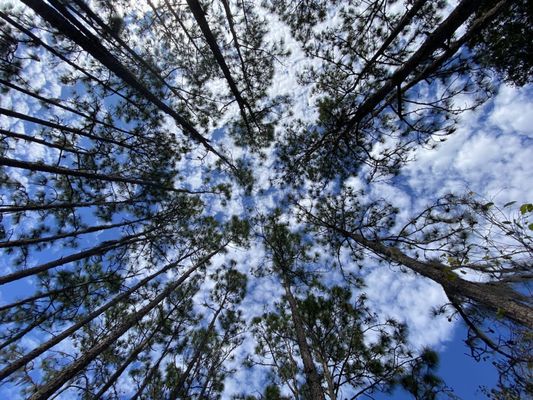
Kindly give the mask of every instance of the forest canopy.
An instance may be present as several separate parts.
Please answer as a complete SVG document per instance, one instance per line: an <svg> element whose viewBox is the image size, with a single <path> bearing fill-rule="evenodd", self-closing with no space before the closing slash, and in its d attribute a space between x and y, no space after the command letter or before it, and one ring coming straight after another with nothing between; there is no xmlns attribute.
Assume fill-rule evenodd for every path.
<svg viewBox="0 0 533 400"><path fill-rule="evenodd" d="M305 1L275 0L9 0L0 4L0 244L3 266L0 276L0 395L12 398L45 399L352 399L396 395L416 399L456 399L453 388L439 374L439 346L461 325L468 356L497 372L497 379L479 392L489 399L523 399L533 396L533 316L531 290L533 250L533 213L531 177L531 125L525 114L532 97L532 5L527 0L309 0ZM463 168L475 169L466 185L450 183L457 164L442 167L450 141L463 155ZM512 189L497 186L482 173L499 168ZM474 129L484 147L467 136Z"/></svg>

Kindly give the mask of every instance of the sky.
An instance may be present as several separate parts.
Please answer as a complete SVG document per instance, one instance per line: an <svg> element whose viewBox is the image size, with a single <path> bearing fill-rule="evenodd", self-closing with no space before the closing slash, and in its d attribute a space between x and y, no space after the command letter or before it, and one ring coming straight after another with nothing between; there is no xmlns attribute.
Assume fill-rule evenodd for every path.
<svg viewBox="0 0 533 400"><path fill-rule="evenodd" d="M518 88L502 84L492 98L479 108L461 115L457 131L435 149L417 149L412 160L397 179L373 185L369 197L376 196L393 201L401 210L400 215L407 216L444 194L473 192L479 197L498 204L516 201L516 207L508 212L516 212L520 204L533 201L533 182L531 175L533 162L533 85ZM374 265L364 272L366 283L364 290L370 307L384 316L394 317L409 324L410 342L418 349L431 345L441 351L441 375L460 397L466 399L481 398L478 385L494 383L495 375L489 364L476 363L464 356L466 349L462 343L466 331L456 320L450 324L444 316L435 318L430 311L447 301L442 289L435 284L409 273L399 274L397 270L381 265ZM317 116L313 105L317 97L310 88L298 84L297 75L310 64L286 28L275 16L267 15L270 26L270 40L284 39L290 55L276 66L276 72L269 92L269 96L288 95L292 98L293 119L312 120ZM273 147L266 150L266 160L251 158L256 179L253 199L245 196L239 188L234 189L235 196L227 203L213 202L207 205L207 212L225 216L240 215L249 212L265 213L277 206L284 193L284 189L272 187L274 151ZM281 296L281 290L272 278L264 277L250 283L248 296L241 307L247 319L259 313ZM43 54L42 61L27 64L26 73L31 87L43 89L44 93L53 97L65 97L69 93L55 79L62 70L49 71L45 61L47 56ZM231 249L228 255L215 257L214 264L221 264L230 257L236 260L240 271L250 273L251 268L264 262L264 251L257 245L253 245L249 250ZM263 375L259 374L252 376L247 371L241 370L226 382L225 398L244 387L262 383ZM36 101L29 100L18 93L0 98L0 106L24 112L32 111L38 116L41 111ZM186 184L193 188L201 188L204 171L193 156L183 160L180 169L187 172ZM27 145L19 142L9 156L33 160L54 160L38 145ZM234 157L253 155L233 145L228 137L218 131L212 131L213 143L223 144ZM7 289L0 289L0 301L9 301L27 289L17 284ZM22 133L29 127L0 115L0 125ZM217 81L210 84L213 91L226 91L223 82ZM228 120L239 111L234 104L228 108ZM248 338L240 352L249 351L254 345ZM405 395L396 391L391 397L384 396L379 398L403 399ZM352 183L356 188L359 183L356 178Z"/></svg>

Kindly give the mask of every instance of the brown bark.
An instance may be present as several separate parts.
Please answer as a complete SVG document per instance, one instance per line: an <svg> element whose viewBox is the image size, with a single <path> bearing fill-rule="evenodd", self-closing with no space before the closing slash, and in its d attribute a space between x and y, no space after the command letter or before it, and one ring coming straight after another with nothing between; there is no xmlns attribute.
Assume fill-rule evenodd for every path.
<svg viewBox="0 0 533 400"><path fill-rule="evenodd" d="M420 261L401 252L398 248L386 245L377 240L369 240L358 234L327 224L326 226L353 240L362 246L370 250L379 256L393 262L398 263L427 278L439 284L450 298L466 298L488 309L495 314L502 314L504 317L533 330L533 309L521 301L522 296L514 292L512 288L500 285L496 282L490 282L478 283L465 280L454 273L445 265L434 261L428 262Z"/></svg>

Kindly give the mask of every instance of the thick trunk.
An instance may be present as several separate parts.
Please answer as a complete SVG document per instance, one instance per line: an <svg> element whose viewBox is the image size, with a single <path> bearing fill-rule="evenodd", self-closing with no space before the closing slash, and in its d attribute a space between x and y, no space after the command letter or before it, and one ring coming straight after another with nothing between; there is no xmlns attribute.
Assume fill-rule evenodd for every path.
<svg viewBox="0 0 533 400"><path fill-rule="evenodd" d="M499 315L502 315L528 328L533 329L533 310L519 300L520 296L514 292L511 288L504 288L495 283L478 283L465 280L450 271L446 265L435 262L426 262L420 261L405 254L395 247L387 246L380 242L367 239L357 234L348 233L348 236L363 246L371 250L375 253L391 261L398 263L439 284L450 297L459 298L467 298Z"/></svg>
<svg viewBox="0 0 533 400"><path fill-rule="evenodd" d="M63 385L74 377L87 366L103 352L108 349L111 345L132 327L141 320L174 291L191 275L218 252L218 251L212 253L194 266L190 268L178 279L169 285L157 296L146 305L136 312L132 313L128 316L104 338L97 344L85 352L76 360L66 367L47 383L39 387L37 391L30 397L30 400L46 400Z"/></svg>
<svg viewBox="0 0 533 400"><path fill-rule="evenodd" d="M309 386L311 400L324 400L324 397L319 376L315 366L309 346L307 342L304 324L301 318L296 300L291 291L289 283L286 276L282 276L282 282L289 304L291 311L291 315L293 322L298 345L304 367L304 372L308 386Z"/></svg>
<svg viewBox="0 0 533 400"><path fill-rule="evenodd" d="M501 0L490 9L475 19L475 20L469 28L467 32L458 39L450 44L446 49L444 53L407 83L402 86L402 93L413 87L421 81L428 78L434 73L448 60L466 43L492 22L495 17L507 6L512 3L512 0Z"/></svg>

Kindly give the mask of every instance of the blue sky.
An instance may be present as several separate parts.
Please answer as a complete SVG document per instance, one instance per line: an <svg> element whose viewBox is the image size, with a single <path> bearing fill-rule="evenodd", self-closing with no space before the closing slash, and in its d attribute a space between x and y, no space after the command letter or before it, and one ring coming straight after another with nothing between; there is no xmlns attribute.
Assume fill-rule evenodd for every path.
<svg viewBox="0 0 533 400"><path fill-rule="evenodd" d="M518 88L501 85L496 95L477 110L461 115L458 131L435 149L418 149L414 155L414 161L408 164L396 181L384 181L373 185L368 195L388 199L401 209L399 218L406 218L438 197L450 192L457 193L475 192L477 196L499 204L516 201L516 205L533 201L533 182L530 177L533 166L533 86ZM477 363L464 355L466 349L462 341L466 333L459 323L448 323L445 317L433 318L430 311L446 301L443 291L436 285L411 274L400 274L396 271L376 265L364 272L367 283L366 293L371 307L382 314L394 317L406 322L410 328L410 340L415 347L434 346L441 350L441 375L460 397L465 399L482 398L477 386L484 384L491 386L496 377L489 363ZM313 106L317 98L309 86L298 85L297 75L313 62L306 59L298 45L290 36L287 28L275 18L269 18L271 26L270 40L285 39L285 45L291 52L289 57L276 66L276 75L269 91L269 96L288 95L293 99L293 117L312 122L317 116ZM265 149L266 160L255 157L246 150L235 146L223 132L224 125L239 113L236 104L232 104L219 124L210 131L214 142L222 145L236 158L245 155L251 160L256 181L253 206L256 213L267 213L278 205L286 189L272 186L275 151L273 147ZM61 86L57 79L62 67L51 72L46 65L47 56L43 54L41 62L30 62L25 65L25 73L31 87L42 90L47 96L65 98L69 91ZM254 282L254 288L242 306L246 318L251 318L281 295L275 281L266 277ZM215 159L200 149L193 149L189 158L184 158L178 166L186 178L185 185L193 189L200 188L206 177L206 165L214 164ZM251 203L241 188L234 186L234 195L227 204L217 200L208 203L205 211L221 218L244 214ZM249 273L251 268L264 262L264 253L259 245L253 244L249 250L232 248L227 255L215 257L214 264L223 264L229 257L237 260L239 270ZM11 93L0 100L2 107L11 108L39 116L43 112L37 102L19 94ZM53 156L37 145L28 145L20 142L9 151L12 158L53 161ZM261 377L251 377L244 371L240 371L226 382L226 398L250 379L260 381ZM17 283L0 289L0 301L6 302L27 291L25 284ZM30 126L0 116L0 125L19 132L31 131ZM208 83L210 89L222 95L228 93L223 81L213 81ZM347 186L358 188L363 184L357 176L346 181ZM253 343L247 339L242 352L251 350ZM37 264L52 255L46 254L32 260ZM169 130L177 131L174 122L166 120ZM398 399L408 398L398 391L391 398ZM287 220L296 228L297 223L288 216ZM225 181L222 175L215 178Z"/></svg>

